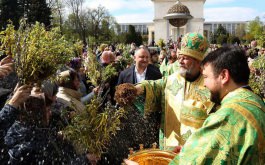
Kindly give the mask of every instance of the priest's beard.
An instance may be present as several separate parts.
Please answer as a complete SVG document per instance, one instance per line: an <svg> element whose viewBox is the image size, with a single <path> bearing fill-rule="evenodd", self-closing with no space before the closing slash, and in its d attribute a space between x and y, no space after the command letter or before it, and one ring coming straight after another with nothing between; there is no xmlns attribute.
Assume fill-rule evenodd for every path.
<svg viewBox="0 0 265 165"><path fill-rule="evenodd" d="M199 77L200 73L199 71L198 73L194 75L193 72L195 68L194 63L192 63L192 65L188 69L180 67L180 68L179 72L182 77L183 77L188 81L192 82L194 81Z"/></svg>
<svg viewBox="0 0 265 165"><path fill-rule="evenodd" d="M221 104L221 100L220 93L219 91L211 91L210 94L211 92L210 100L215 103L220 105Z"/></svg>

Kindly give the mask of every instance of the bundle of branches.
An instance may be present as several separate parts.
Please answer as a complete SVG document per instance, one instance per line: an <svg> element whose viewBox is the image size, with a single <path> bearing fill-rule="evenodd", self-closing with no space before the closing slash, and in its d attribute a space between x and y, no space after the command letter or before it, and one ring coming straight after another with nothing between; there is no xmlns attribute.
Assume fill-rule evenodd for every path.
<svg viewBox="0 0 265 165"><path fill-rule="evenodd" d="M86 110L82 111L76 112L71 120L71 124L64 129L63 133L66 138L72 142L77 152L82 153L87 151L96 155L100 157L106 147L110 141L112 136L115 134L120 125L120 118L125 116L125 112L123 108L116 109L116 107L111 105L106 106L103 112L99 112L99 108L101 105L100 99L95 98L87 106Z"/></svg>
<svg viewBox="0 0 265 165"><path fill-rule="evenodd" d="M115 99L119 105L126 106L126 105L130 105L134 100L137 95L137 91L133 84L125 83L123 84L122 84L116 87L115 98Z"/></svg>
<svg viewBox="0 0 265 165"><path fill-rule="evenodd" d="M15 69L17 73L19 80L21 84L31 84L35 83L40 84L44 80L50 77L55 74L58 69L62 67L74 54L76 47L73 43L66 41L60 33L59 28L54 28L48 31L46 30L44 25L37 22L35 25L31 25L27 24L25 19L20 20L20 28L16 31L14 30L14 26L11 24L8 25L6 30L2 32L1 39L2 43L1 47L6 53L14 58L15 62Z"/></svg>
<svg viewBox="0 0 265 165"><path fill-rule="evenodd" d="M105 67L102 67L98 61L97 61L95 53L94 55L90 49L88 52L88 53L86 61L84 65L85 65L86 69L86 73L89 79L89 83L90 82L95 86L100 86L105 83L109 81L113 76L117 76L118 74L117 69L116 71L115 65L112 65L112 64Z"/></svg>
<svg viewBox="0 0 265 165"><path fill-rule="evenodd" d="M265 99L265 60L263 56L259 56L259 57L255 59L250 68L251 68L251 71L249 83L252 89L255 93L259 95L264 99Z"/></svg>
<svg viewBox="0 0 265 165"><path fill-rule="evenodd" d="M6 31L1 31L0 36L1 41L1 45L0 49L3 50L6 55L11 56L12 56L12 52L14 52L15 44L15 32L14 27L11 22L10 24L8 24L6 29L4 30Z"/></svg>
<svg viewBox="0 0 265 165"><path fill-rule="evenodd" d="M163 39L161 37L158 41L157 45L158 45L160 49L164 49L164 48L166 45Z"/></svg>
<svg viewBox="0 0 265 165"><path fill-rule="evenodd" d="M86 111L78 111L74 113L72 117L71 122L63 131L64 136L70 141L72 142L75 148L78 152L83 153L87 151L98 156L100 156L110 141L111 137L116 133L116 131L120 126L120 118L127 116L123 108L118 108L112 105L108 104L106 106L102 106L104 96L98 95L86 106ZM107 67L101 67L95 56L90 49L88 55L87 61L85 62L86 72L87 75L94 86L102 86L110 80L114 76L118 74L114 66L109 64Z"/></svg>
<svg viewBox="0 0 265 165"><path fill-rule="evenodd" d="M132 64L134 60L133 59L131 54L130 53L130 45L120 44L118 45L117 46L119 50L122 55L122 57L117 61L119 68L119 70L122 70L126 68L127 66Z"/></svg>
<svg viewBox="0 0 265 165"><path fill-rule="evenodd" d="M133 59L130 54L129 52L130 48L129 45L120 44L117 48L122 49L122 58L119 59L119 60L112 64L105 67L102 67L98 61L96 55L91 51L93 50L88 50L87 58L85 64L84 64L86 68L87 72L86 73L89 78L89 82L90 82L95 86L100 86L105 83L109 81L113 77L118 75L118 72L123 70L129 65L133 63Z"/></svg>

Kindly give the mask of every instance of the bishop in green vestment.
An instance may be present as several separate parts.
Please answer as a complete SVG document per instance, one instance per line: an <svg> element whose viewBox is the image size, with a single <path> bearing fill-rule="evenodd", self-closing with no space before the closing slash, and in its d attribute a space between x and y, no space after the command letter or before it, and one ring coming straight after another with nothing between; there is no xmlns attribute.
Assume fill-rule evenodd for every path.
<svg viewBox="0 0 265 165"><path fill-rule="evenodd" d="M154 81L144 81L136 86L138 93L145 93L145 104L144 109L146 114L147 114L158 109L157 108L162 106L161 124L159 144L161 149L171 150L180 145L184 145L188 137L197 129L201 127L205 119L206 119L214 105L210 100L210 92L203 85L203 79L200 70L200 63L203 58L208 46L206 39L201 35L197 33L188 33L183 37L181 50L179 54L179 71L167 77Z"/></svg>

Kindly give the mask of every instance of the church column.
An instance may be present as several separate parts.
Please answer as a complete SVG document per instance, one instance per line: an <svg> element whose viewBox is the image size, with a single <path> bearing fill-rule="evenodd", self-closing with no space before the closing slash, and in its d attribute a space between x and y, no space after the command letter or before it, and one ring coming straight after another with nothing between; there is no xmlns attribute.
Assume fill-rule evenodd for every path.
<svg viewBox="0 0 265 165"><path fill-rule="evenodd" d="M167 26L166 24L167 32L166 30L167 34L166 35L167 37L165 43L169 38L169 21L167 19L166 22Z"/></svg>
<svg viewBox="0 0 265 165"><path fill-rule="evenodd" d="M191 32L191 21L189 20L186 25L186 28L184 28L184 34L189 33L187 32Z"/></svg>

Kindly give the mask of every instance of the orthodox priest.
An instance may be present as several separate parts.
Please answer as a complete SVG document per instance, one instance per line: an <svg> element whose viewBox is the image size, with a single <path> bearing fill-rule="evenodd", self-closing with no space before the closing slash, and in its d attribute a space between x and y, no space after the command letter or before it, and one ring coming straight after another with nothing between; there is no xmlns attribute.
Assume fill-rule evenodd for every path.
<svg viewBox="0 0 265 165"><path fill-rule="evenodd" d="M146 115L159 109L156 107L162 107L162 113L159 140L160 149L173 150L178 146L184 145L188 137L197 129L201 127L204 121L212 110L215 104L210 101L210 94L209 90L205 88L200 66L201 62L203 59L208 48L208 42L201 34L195 33L188 33L183 38L178 58L179 66L179 70L167 77L153 81L144 81L136 85L137 94L146 96L144 105Z"/></svg>

